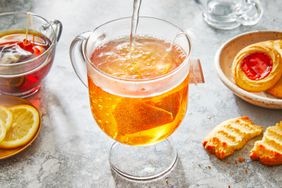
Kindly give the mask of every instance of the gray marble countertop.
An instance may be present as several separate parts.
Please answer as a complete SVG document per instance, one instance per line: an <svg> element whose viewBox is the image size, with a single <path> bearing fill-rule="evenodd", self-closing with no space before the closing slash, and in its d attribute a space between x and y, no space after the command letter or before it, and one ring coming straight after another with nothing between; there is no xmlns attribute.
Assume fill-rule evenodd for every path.
<svg viewBox="0 0 282 188"><path fill-rule="evenodd" d="M170 138L179 153L180 160L176 167L168 176L153 182L141 183L130 182L111 172L108 160L108 152L113 141L100 130L93 119L90 110L87 90L76 76L71 66L68 51L72 39L78 34L84 31L92 30L97 26L111 19L131 15L132 7L132 0L58 0L9 0L0 0L0 11L17 10L29 10L50 19L60 19L64 26L63 34L57 48L54 64L39 93L30 99L39 106L43 114L42 130L38 139L25 151L11 158L0 161L0 188L13 187L96 187L107 188L116 187L120 188L133 187L167 187L171 188L188 187L255 187L282 187L282 166L274 167L266 167L257 162L252 162L248 157L248 153L255 140L248 143L244 148L222 162L206 152L201 145L202 138L217 124L227 119L243 115L247 115L257 123L266 126L270 126L282 119L282 111L265 109L248 104L235 96L221 83L216 74L214 63L214 57L217 50L225 41L239 33L256 30L282 30L282 21L281 17L282 3L278 0L264 1L263 5L265 9L263 19L254 27L242 27L229 31L221 31L210 28L203 21L200 13L193 0L144 0L140 14L163 18L178 25L191 33L193 46L193 56L201 59L206 80L204 85L191 86L190 91L188 112L182 124ZM236 163L239 156L245 157L246 163Z"/></svg>

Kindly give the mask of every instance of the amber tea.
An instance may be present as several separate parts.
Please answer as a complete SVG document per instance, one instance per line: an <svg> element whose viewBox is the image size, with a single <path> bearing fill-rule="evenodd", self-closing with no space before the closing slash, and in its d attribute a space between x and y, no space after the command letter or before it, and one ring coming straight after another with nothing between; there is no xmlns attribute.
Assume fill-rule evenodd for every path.
<svg viewBox="0 0 282 188"><path fill-rule="evenodd" d="M178 84L171 88L167 88L160 92L154 93L150 92L140 97L138 91L132 94L126 93L126 88L120 93L115 93L110 87L106 88L101 85L96 84L97 80L93 79L89 76L88 81L90 95L92 114L103 131L116 140L129 145L144 145L159 142L167 138L178 127L184 116L186 111L189 79L188 75ZM128 37L113 40L95 49L91 57L92 65L109 76L122 80L138 82L146 81L160 78L173 71L182 64L186 58L186 54L181 48L174 44L157 38L149 37L136 36L132 47L130 44L130 38Z"/></svg>

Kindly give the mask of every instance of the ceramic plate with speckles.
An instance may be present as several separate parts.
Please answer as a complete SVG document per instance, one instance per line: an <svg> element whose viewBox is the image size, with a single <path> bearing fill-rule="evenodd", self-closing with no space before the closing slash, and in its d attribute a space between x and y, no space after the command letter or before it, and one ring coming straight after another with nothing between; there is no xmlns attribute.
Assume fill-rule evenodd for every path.
<svg viewBox="0 0 282 188"><path fill-rule="evenodd" d="M237 86L234 81L232 75L232 63L234 58L239 51L243 48L251 44L263 41L270 40L282 39L282 32L276 31L254 31L256 32L251 32L238 35L233 38L225 43L218 51L215 58L216 68L218 75L222 82L236 95L242 99L254 105L267 108L274 109L282 109L282 99L276 98L264 92L255 93L246 91Z"/></svg>

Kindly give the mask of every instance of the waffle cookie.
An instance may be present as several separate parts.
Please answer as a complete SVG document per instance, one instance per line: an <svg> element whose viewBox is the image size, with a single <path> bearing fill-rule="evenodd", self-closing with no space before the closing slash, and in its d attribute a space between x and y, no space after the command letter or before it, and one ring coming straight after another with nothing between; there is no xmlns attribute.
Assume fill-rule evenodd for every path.
<svg viewBox="0 0 282 188"><path fill-rule="evenodd" d="M254 124L247 116L243 116L243 117L234 118L234 119L227 120L223 122L214 128L212 132L204 139L202 144L207 151L212 154L215 154L217 158L222 159L223 159L230 155L234 153L235 150L239 150L240 149L252 138L256 136L261 134L263 129L261 126L255 125Z"/></svg>
<svg viewBox="0 0 282 188"><path fill-rule="evenodd" d="M274 126L267 128L262 139L262 140L256 142L253 149L251 150L250 154L250 158L253 160L259 160L262 164L267 165L278 165L282 164L282 121L279 122L281 123L278 123Z"/></svg>

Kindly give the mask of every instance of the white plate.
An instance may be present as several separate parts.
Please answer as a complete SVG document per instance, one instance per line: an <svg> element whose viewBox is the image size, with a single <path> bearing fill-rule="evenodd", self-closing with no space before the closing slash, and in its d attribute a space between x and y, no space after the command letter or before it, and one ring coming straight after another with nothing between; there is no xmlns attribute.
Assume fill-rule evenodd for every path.
<svg viewBox="0 0 282 188"><path fill-rule="evenodd" d="M251 44L263 41L269 40L282 39L282 32L276 31L254 31L256 32L251 32L238 35L233 38L225 43L217 52L215 61L216 63L216 69L219 77L224 84L236 95L246 101L252 104L263 107L273 109L282 109L282 99L276 98L264 92L256 93L246 91L237 86L234 82L232 75L232 71L231 69L233 60L236 54L243 48Z"/></svg>

